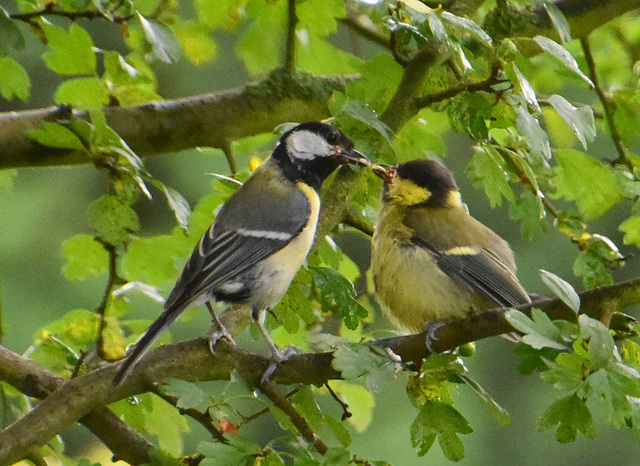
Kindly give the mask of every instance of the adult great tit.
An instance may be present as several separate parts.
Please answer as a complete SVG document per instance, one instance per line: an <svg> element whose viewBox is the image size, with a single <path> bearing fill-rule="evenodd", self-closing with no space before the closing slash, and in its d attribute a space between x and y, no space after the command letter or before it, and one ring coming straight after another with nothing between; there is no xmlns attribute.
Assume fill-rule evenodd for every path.
<svg viewBox="0 0 640 466"><path fill-rule="evenodd" d="M516 268L512 252L507 243L494 232L468 214L451 171L437 161L418 159L392 167L374 164L372 168L384 181L381 211L372 242L372 270L376 293L383 310L392 322L403 331L414 333L423 331L427 323L444 321L495 308L514 306L530 302L530 298L515 276Z"/></svg>
<svg viewBox="0 0 640 466"><path fill-rule="evenodd" d="M353 143L345 134L329 125L317 122L299 124L283 134L272 154L228 200L219 211L215 222L203 236L192 253L177 283L164 304L164 311L137 341L114 379L114 384L120 383L163 331L189 306L206 303L219 334L230 337L213 312L210 301L214 301L247 305L276 358L280 360L284 357L272 341L264 325L265 312L279 302L308 254L314 238L320 207L319 191L324 180L341 164L371 165L369 160L353 148Z"/></svg>

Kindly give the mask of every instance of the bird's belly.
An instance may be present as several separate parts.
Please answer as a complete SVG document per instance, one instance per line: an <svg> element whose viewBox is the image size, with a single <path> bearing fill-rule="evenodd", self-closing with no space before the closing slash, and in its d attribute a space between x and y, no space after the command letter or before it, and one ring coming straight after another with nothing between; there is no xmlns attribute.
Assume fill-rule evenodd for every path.
<svg viewBox="0 0 640 466"><path fill-rule="evenodd" d="M404 331L414 333L422 331L428 322L441 321L463 317L471 312L487 308L489 304L484 297L452 279L441 270L429 252L421 248L410 245L393 244L377 244L372 253L373 269L378 272L374 275L377 296L382 309L395 326Z"/></svg>

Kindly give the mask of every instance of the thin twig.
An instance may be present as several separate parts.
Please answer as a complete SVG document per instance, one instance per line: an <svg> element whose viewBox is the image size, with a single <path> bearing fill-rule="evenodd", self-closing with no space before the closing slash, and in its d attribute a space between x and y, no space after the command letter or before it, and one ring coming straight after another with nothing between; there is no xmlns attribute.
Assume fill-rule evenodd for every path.
<svg viewBox="0 0 640 466"><path fill-rule="evenodd" d="M467 83L452 87L443 91L415 98L414 101L415 106L419 109L423 108L453 97L464 92L469 92L488 91L493 85L504 83L509 81L497 77L497 68L488 78L482 81L474 83Z"/></svg>
<svg viewBox="0 0 640 466"><path fill-rule="evenodd" d="M293 424L307 441L311 443L318 452L323 456L328 450L328 446L317 436L308 423L294 407L290 401L283 395L279 392L275 383L270 380L261 384L260 389L275 405L287 415Z"/></svg>
<svg viewBox="0 0 640 466"><path fill-rule="evenodd" d="M616 164L625 164L631 171L633 167L629 160L623 143L614 120L614 109L612 103L605 94L601 86L597 75L596 68L589 42L588 37L580 37L581 45L585 58L589 72L589 76L594 86L597 95L601 102L612 140L618 153L618 158L611 163Z"/></svg>
<svg viewBox="0 0 640 466"><path fill-rule="evenodd" d="M298 20L296 13L296 0L288 0L288 25L286 46L285 53L284 70L290 73L294 71L296 66L296 27Z"/></svg>
<svg viewBox="0 0 640 466"><path fill-rule="evenodd" d="M237 173L237 165L235 159L233 155L232 147L230 141L226 140L221 146L221 148L225 155L231 173L234 177Z"/></svg>
<svg viewBox="0 0 640 466"><path fill-rule="evenodd" d="M343 411L341 418L342 422L351 417L352 417L352 413L349 411L349 407L347 403L345 403L331 387L327 382L325 386L332 397L341 407Z"/></svg>
<svg viewBox="0 0 640 466"><path fill-rule="evenodd" d="M250 422L256 419L269 412L269 409L270 408L266 407L245 418L244 421L245 424ZM299 387L292 390L284 396L287 398L291 397L299 391L303 387Z"/></svg>
<svg viewBox="0 0 640 466"><path fill-rule="evenodd" d="M227 443L227 441L222 432L222 431L215 426L211 417L208 413L203 413L193 408L180 408L177 406L178 402L178 398L170 395L165 394L160 391L158 386L154 385L153 393L155 394L179 410L181 414L187 415L203 426L212 436L217 441L223 443Z"/></svg>
<svg viewBox="0 0 640 466"><path fill-rule="evenodd" d="M82 19L104 19L116 23L122 23L131 19L132 15L124 16L118 16L111 14L111 16L96 10L84 11L65 11L55 9L56 2L48 2L43 9L28 13L20 13L8 15L12 19L29 23L33 20L42 16L54 16L63 17L71 20Z"/></svg>
<svg viewBox="0 0 640 466"><path fill-rule="evenodd" d="M369 236L373 236L374 231L374 227L365 221L355 215L351 211L346 211L341 223L343 223L356 229Z"/></svg>
<svg viewBox="0 0 640 466"><path fill-rule="evenodd" d="M366 39L390 50L391 49L389 40L383 33L364 24L356 17L352 14L348 13L346 18L339 18L338 21L345 25L358 34Z"/></svg>
<svg viewBox="0 0 640 466"><path fill-rule="evenodd" d="M97 239L109 253L109 267L108 278L102 300L96 311L100 318L97 340L97 351L101 358L105 360L110 360L106 356L104 349L104 331L106 327L106 321L105 316L110 297L111 297L111 292L116 285L124 282L124 280L118 276L117 269L117 265L118 253L116 247L107 242Z"/></svg>

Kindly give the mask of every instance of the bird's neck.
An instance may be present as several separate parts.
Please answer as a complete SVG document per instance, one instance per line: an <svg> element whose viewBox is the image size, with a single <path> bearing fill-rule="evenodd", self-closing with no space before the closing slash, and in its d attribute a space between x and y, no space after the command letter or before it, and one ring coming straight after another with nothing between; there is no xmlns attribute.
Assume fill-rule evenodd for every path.
<svg viewBox="0 0 640 466"><path fill-rule="evenodd" d="M336 164L332 160L325 157L321 157L303 160L301 159L294 161L289 157L283 144L279 144L273 152L272 157L281 169L284 176L293 183L300 181L310 186L315 190L319 192L323 182L336 168Z"/></svg>

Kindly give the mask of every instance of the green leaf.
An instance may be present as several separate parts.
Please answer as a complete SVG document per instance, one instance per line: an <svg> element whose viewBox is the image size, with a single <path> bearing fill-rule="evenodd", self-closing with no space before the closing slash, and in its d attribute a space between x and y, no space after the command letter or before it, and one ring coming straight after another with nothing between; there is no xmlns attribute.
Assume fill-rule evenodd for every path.
<svg viewBox="0 0 640 466"><path fill-rule="evenodd" d="M140 227L140 225L137 214L129 205L124 204L115 196L106 195L98 199L91 204L88 209L88 220L91 226L96 229L101 237L106 241L113 245L117 245L128 239L131 233L137 231Z"/></svg>
<svg viewBox="0 0 640 466"><path fill-rule="evenodd" d="M579 316L580 335L584 340L589 340L588 353L591 363L595 369L605 368L610 362L614 360L614 350L615 346L613 338L608 328L603 323L584 314Z"/></svg>
<svg viewBox="0 0 640 466"><path fill-rule="evenodd" d="M78 136L70 130L60 124L51 122L44 122L41 128L28 131L28 136L37 142L45 146L57 148L83 150L86 148Z"/></svg>
<svg viewBox="0 0 640 466"><path fill-rule="evenodd" d="M597 218L606 212L618 202L622 195L613 171L592 157L579 151L571 149L556 149L554 153L558 162L558 166L555 170L554 181L557 187L557 196L575 201L580 211L588 218Z"/></svg>
<svg viewBox="0 0 640 466"><path fill-rule="evenodd" d="M464 29L477 39L484 45L488 47L492 47L492 39L483 29L474 22L466 18L455 15L446 11L441 14L442 19L453 25Z"/></svg>
<svg viewBox="0 0 640 466"><path fill-rule="evenodd" d="M613 284L613 278L609 272L606 264L601 256L590 250L580 251L573 265L573 271L576 276L582 277L585 289L593 289L599 287Z"/></svg>
<svg viewBox="0 0 640 466"><path fill-rule="evenodd" d="M66 104L80 109L97 108L105 106L109 103L110 94L104 82L98 78L88 77L90 78L76 78L65 81L55 90L54 99L57 104Z"/></svg>
<svg viewBox="0 0 640 466"><path fill-rule="evenodd" d="M24 49L25 45L25 40L16 24L10 17L8 13L4 8L0 7L0 54L7 54L12 49ZM0 70L2 69L2 65L0 65Z"/></svg>
<svg viewBox="0 0 640 466"><path fill-rule="evenodd" d="M477 382L467 375L462 374L460 377L464 383L472 389L489 407L492 413L501 425L505 426L511 424L511 417L507 411L497 403L485 389Z"/></svg>
<svg viewBox="0 0 640 466"><path fill-rule="evenodd" d="M366 124L374 129L378 132L390 143L389 133L392 131L387 125L379 120L377 115L366 103L357 101L347 101L340 110L340 112Z"/></svg>
<svg viewBox="0 0 640 466"><path fill-rule="evenodd" d="M185 416L183 416L172 406L157 396L151 396L152 403L149 410L145 412L145 429L148 433L157 437L159 448L166 450L175 456L182 456L182 441L183 433L188 432L190 429Z"/></svg>
<svg viewBox="0 0 640 466"><path fill-rule="evenodd" d="M640 216L633 216L626 219L619 227L620 231L624 232L624 244L633 244L640 248Z"/></svg>
<svg viewBox="0 0 640 466"><path fill-rule="evenodd" d="M622 88L613 92L613 98L612 102L615 107L615 111L613 115L616 128L626 145L630 148L633 144L640 139L640 134L637 130L637 122L640 121L640 91Z"/></svg>
<svg viewBox="0 0 640 466"><path fill-rule="evenodd" d="M552 22L559 36L562 43L569 42L571 41L570 26L561 10L553 3L544 3L543 6Z"/></svg>
<svg viewBox="0 0 640 466"><path fill-rule="evenodd" d="M314 284L318 290L319 298L323 312L339 309L346 327L352 330L356 328L361 320L368 316L368 311L361 305L357 301L353 284L337 271L329 268L312 267L308 268L312 275Z"/></svg>
<svg viewBox="0 0 640 466"><path fill-rule="evenodd" d="M337 23L336 18L344 18L346 15L345 3L341 0L306 0L297 5L296 12L299 22L296 29L303 30L320 37L324 37L337 32Z"/></svg>
<svg viewBox="0 0 640 466"><path fill-rule="evenodd" d="M534 115L530 114L528 110L522 106L518 106L515 108L517 116L517 125L520 132L525 135L530 145L531 152L541 159L547 160L551 159L552 155L547 133L542 128L539 121Z"/></svg>
<svg viewBox="0 0 640 466"><path fill-rule="evenodd" d="M313 312L313 308L309 300L298 286L294 284L289 288L287 292L278 304L274 307L273 311L286 329L288 333L292 334L297 332L300 327L300 317L308 325L317 322L317 318Z"/></svg>
<svg viewBox="0 0 640 466"><path fill-rule="evenodd" d="M580 69L576 61L566 49L554 41L544 36L536 36L534 39L537 44L546 52L558 60L558 61L583 80L592 88L594 87L592 82Z"/></svg>
<svg viewBox="0 0 640 466"><path fill-rule="evenodd" d="M564 120L572 129L575 135L586 150L587 148L587 142L592 142L596 135L595 121L593 111L590 106L586 106L575 107L560 95L555 94L550 97L547 100Z"/></svg>
<svg viewBox="0 0 640 466"><path fill-rule="evenodd" d="M431 131L427 122L423 119L415 117L402 127L392 140L392 145L401 162L424 157L431 153L440 154L445 154L446 150L445 143L440 135Z"/></svg>
<svg viewBox="0 0 640 466"><path fill-rule="evenodd" d="M527 317L524 313L514 310L507 311L505 317L510 324L517 330L525 334L522 341L536 349L541 349L547 347L566 351L567 347L563 340L562 333L545 313L535 308L532 311L532 318Z"/></svg>
<svg viewBox="0 0 640 466"><path fill-rule="evenodd" d="M64 275L68 280L75 281L80 281L84 280L91 275L99 275L107 271L109 266L109 255L104 246L89 235L76 235L64 241L62 245L62 254L66 261L62 269Z"/></svg>
<svg viewBox="0 0 640 466"><path fill-rule="evenodd" d="M254 458L247 454L238 450L235 446L221 443L202 442L197 445L196 451L204 456L204 459L200 462L200 466L235 466L247 464L250 459L253 463Z"/></svg>
<svg viewBox="0 0 640 466"><path fill-rule="evenodd" d="M523 96L529 105L534 108L540 114L541 109L534 91L530 83L518 68L514 62L508 62L505 67L505 70L511 81L517 83Z"/></svg>
<svg viewBox="0 0 640 466"><path fill-rule="evenodd" d="M327 40L314 34L308 34L305 39L297 48L297 66L300 70L309 72L313 74L332 75L341 75L355 73L359 71L361 60L355 56L345 51L338 48Z"/></svg>
<svg viewBox="0 0 640 466"><path fill-rule="evenodd" d="M580 306L580 298L572 286L567 282L553 273L544 270L540 270L542 280L553 293L558 297L570 308L575 312L578 313Z"/></svg>
<svg viewBox="0 0 640 466"><path fill-rule="evenodd" d="M549 223L544 215L540 214L545 212L541 207L541 198L534 195L529 191L524 191L516 200L516 202L509 205L509 214L510 218L521 221L521 232L523 237L527 240L533 242L539 239L549 231Z"/></svg>
<svg viewBox="0 0 640 466"><path fill-rule="evenodd" d="M172 29L186 57L195 65L199 65L214 60L217 55L217 46L211 35L209 28L199 23L191 21L184 21L173 25Z"/></svg>
<svg viewBox="0 0 640 466"><path fill-rule="evenodd" d="M347 420L358 432L362 432L367 429L371 423L373 416L373 412L375 405L375 399L372 393L363 386L346 382L341 380L333 380L331 384L332 389L338 394L341 400L347 404L352 415Z"/></svg>
<svg viewBox="0 0 640 466"><path fill-rule="evenodd" d="M209 396L196 384L179 379L170 378L165 380L160 389L163 394L178 398L176 405L177 408L182 409L196 409L201 411L207 408Z"/></svg>
<svg viewBox="0 0 640 466"><path fill-rule="evenodd" d="M157 179L148 177L147 180L148 181L162 191L166 198L169 206L173 212L176 219L179 225L183 230L188 232L189 218L191 211L188 201L176 190L167 186Z"/></svg>
<svg viewBox="0 0 640 466"><path fill-rule="evenodd" d="M175 279L179 273L174 262L174 257L178 257L182 255L181 246L172 236L166 235L161 235L156 237L144 238L135 238L128 244L126 253L122 260L122 265L125 275L129 280L136 281L140 281L155 286L160 286L167 281Z"/></svg>
<svg viewBox="0 0 640 466"><path fill-rule="evenodd" d="M218 27L222 27L228 29L232 29L243 16L243 9L245 8L246 0L218 0L214 3L209 0L195 0L194 5L198 14L198 18L203 25L207 26L212 30Z"/></svg>
<svg viewBox="0 0 640 466"><path fill-rule="evenodd" d="M364 375L367 379L367 388L372 392L377 392L395 378L395 365L386 354L382 354L382 349L378 352L362 344L345 344L338 347L333 354L332 366L341 373L345 380L355 379Z"/></svg>
<svg viewBox="0 0 640 466"><path fill-rule="evenodd" d="M548 407L541 415L536 422L536 428L540 431L545 431L550 429L557 425L556 438L558 442L565 443L572 442L576 439L578 429L587 438L592 439L596 437L596 431L591 414L584 402L574 393L567 397L557 400Z"/></svg>
<svg viewBox="0 0 640 466"><path fill-rule="evenodd" d="M55 72L62 75L91 74L95 73L97 62L92 40L88 32L80 26L75 23L72 24L67 32L63 28L43 22L42 26L45 32L48 43L48 50L44 52L43 59L46 65Z"/></svg>
<svg viewBox="0 0 640 466"><path fill-rule="evenodd" d="M171 64L180 57L180 46L175 36L171 30L166 27L151 20L147 19L138 12L138 18L142 26L146 40L152 45L153 51L157 58L166 63Z"/></svg>
<svg viewBox="0 0 640 466"><path fill-rule="evenodd" d="M508 181L508 175L503 167L504 160L497 150L492 145L481 145L476 148L472 159L468 167L468 173L474 184L479 185L483 187L492 207L501 206L503 196L510 202L515 202L515 197Z"/></svg>
<svg viewBox="0 0 640 466"><path fill-rule="evenodd" d="M14 97L24 101L29 98L31 87L31 83L28 75L24 68L16 61L12 57L0 56L0 94L5 100L10 100ZM0 10L0 18L3 16ZM0 36L0 44L2 40Z"/></svg>
<svg viewBox="0 0 640 466"><path fill-rule="evenodd" d="M244 30L236 45L236 53L251 75L259 75L267 72L279 66L281 61L281 57L285 35L284 25L285 21L286 2L251 2L247 7L247 12L249 16L256 19Z"/></svg>
<svg viewBox="0 0 640 466"><path fill-rule="evenodd" d="M418 415L411 426L411 437L413 446L417 448L419 456L423 456L428 452L437 437L444 455L452 461L458 461L464 457L464 447L457 434L472 434L473 429L466 419L453 407L440 401L427 401L422 407Z"/></svg>

